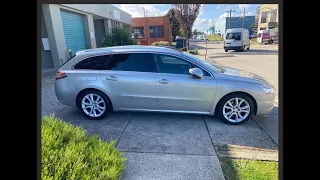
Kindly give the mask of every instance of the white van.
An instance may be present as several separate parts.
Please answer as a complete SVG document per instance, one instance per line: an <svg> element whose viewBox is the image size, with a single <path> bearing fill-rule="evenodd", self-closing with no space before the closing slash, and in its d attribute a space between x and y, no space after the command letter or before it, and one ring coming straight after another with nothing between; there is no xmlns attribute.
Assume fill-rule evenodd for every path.
<svg viewBox="0 0 320 180"><path fill-rule="evenodd" d="M243 51L245 49L249 50L250 46L249 31L248 29L238 28L235 28L231 29L227 29L226 32L224 40L224 49L226 53L228 50Z"/></svg>
<svg viewBox="0 0 320 180"><path fill-rule="evenodd" d="M268 30L262 30L258 31L257 36L257 42L267 44L265 43L271 44L276 41L278 41L278 29L270 29Z"/></svg>

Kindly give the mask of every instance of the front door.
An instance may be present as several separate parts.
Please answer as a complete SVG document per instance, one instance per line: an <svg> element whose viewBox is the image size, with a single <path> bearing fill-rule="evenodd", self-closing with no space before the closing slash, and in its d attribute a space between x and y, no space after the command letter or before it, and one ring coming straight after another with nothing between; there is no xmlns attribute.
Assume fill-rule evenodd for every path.
<svg viewBox="0 0 320 180"><path fill-rule="evenodd" d="M197 66L181 58L173 56L163 54L159 54L153 53L152 56L155 62L157 70L157 73L154 73L156 85L157 99L157 109L161 110L184 111L209 112L215 95L216 82L215 78L211 76L208 72L204 71L204 78L202 79L197 78L189 74L189 69Z"/></svg>
<svg viewBox="0 0 320 180"><path fill-rule="evenodd" d="M114 106L116 105L118 109L131 110L156 109L156 96L155 81L153 73L154 71L154 65L150 64L151 61L147 61L144 53L124 53L122 54L113 54L106 66L106 68L100 72L100 77L107 91L112 98L115 102Z"/></svg>

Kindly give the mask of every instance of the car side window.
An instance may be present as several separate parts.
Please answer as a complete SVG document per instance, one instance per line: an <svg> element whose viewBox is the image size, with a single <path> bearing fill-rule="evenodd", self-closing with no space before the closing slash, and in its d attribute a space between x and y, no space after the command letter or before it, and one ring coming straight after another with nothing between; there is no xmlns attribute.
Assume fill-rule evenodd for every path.
<svg viewBox="0 0 320 180"><path fill-rule="evenodd" d="M106 70L123 71L127 71L146 72L155 72L156 70L154 62L149 60L145 57L147 55L144 53L127 53L125 54L113 54L108 63L105 69Z"/></svg>
<svg viewBox="0 0 320 180"><path fill-rule="evenodd" d="M172 56L161 54L152 54L153 58L155 62L158 73L180 74L190 75L189 74L189 69L194 68L199 68L199 67L191 63L180 58L179 58ZM204 76L211 76L210 74L200 68L203 72Z"/></svg>
<svg viewBox="0 0 320 180"><path fill-rule="evenodd" d="M81 61L74 66L74 69L80 69L97 70L101 70L104 66L104 65L110 57L110 55L102 55L104 56L100 56L90 57L86 59Z"/></svg>

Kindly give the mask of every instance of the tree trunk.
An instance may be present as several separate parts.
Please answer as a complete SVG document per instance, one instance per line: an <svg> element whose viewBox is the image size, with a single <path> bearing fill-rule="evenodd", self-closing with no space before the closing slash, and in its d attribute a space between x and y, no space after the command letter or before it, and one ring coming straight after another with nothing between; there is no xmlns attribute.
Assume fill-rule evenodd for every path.
<svg viewBox="0 0 320 180"><path fill-rule="evenodd" d="M189 39L187 37L186 42L186 48L188 52L189 49Z"/></svg>

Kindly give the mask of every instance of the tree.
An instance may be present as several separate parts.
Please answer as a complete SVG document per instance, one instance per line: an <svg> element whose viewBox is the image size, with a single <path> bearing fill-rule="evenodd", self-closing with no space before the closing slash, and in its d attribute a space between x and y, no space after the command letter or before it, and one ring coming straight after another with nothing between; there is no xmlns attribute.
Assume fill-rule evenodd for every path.
<svg viewBox="0 0 320 180"><path fill-rule="evenodd" d="M175 17L178 21L184 32L184 36L187 40L186 47L187 45L187 50L189 50L189 39L191 38L192 34L192 28L195 21L199 13L200 8L201 4L173 4L172 6L174 7Z"/></svg>
<svg viewBox="0 0 320 180"><path fill-rule="evenodd" d="M175 13L173 8L169 9L169 10L165 16L169 16L169 21L172 32L173 40L175 40L175 37L178 36L182 36L182 33L181 35L179 31L180 29L180 24L176 18L175 17Z"/></svg>
<svg viewBox="0 0 320 180"><path fill-rule="evenodd" d="M179 35L177 36L184 36L184 32L182 28L183 27L180 27L178 33Z"/></svg>
<svg viewBox="0 0 320 180"><path fill-rule="evenodd" d="M254 24L251 24L250 27L251 30L254 30Z"/></svg>
<svg viewBox="0 0 320 180"><path fill-rule="evenodd" d="M193 31L193 35L197 35L198 33L197 29L194 29Z"/></svg>

